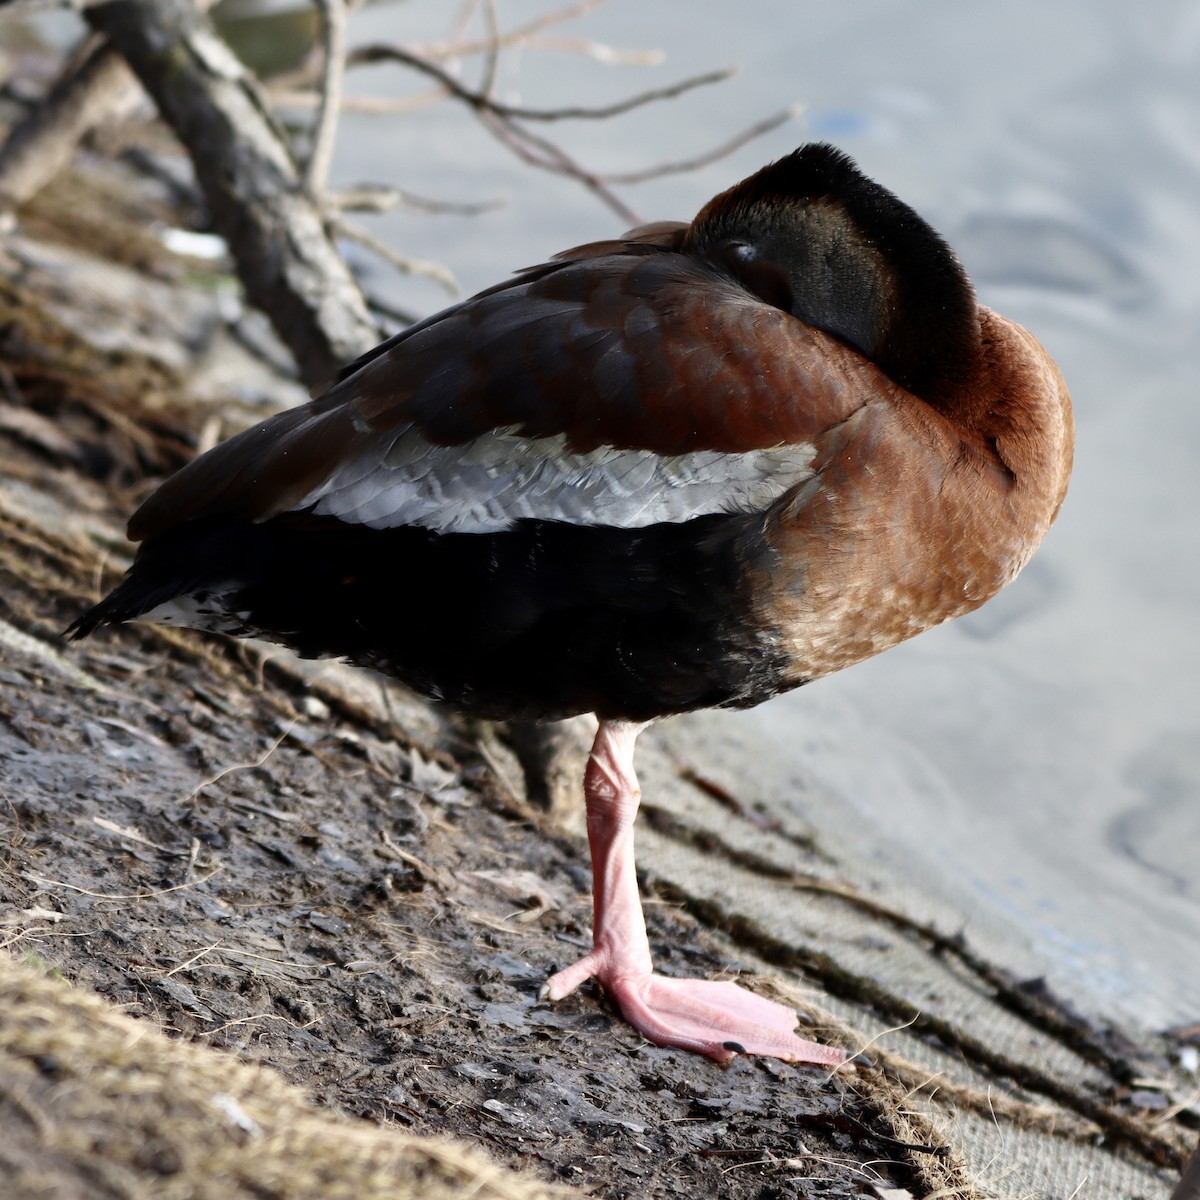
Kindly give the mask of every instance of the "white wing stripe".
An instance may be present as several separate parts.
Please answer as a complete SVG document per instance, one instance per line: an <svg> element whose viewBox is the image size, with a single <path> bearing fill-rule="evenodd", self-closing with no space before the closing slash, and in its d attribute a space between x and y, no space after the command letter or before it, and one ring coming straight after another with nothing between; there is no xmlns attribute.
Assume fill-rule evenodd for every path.
<svg viewBox="0 0 1200 1200"><path fill-rule="evenodd" d="M813 447L792 445L732 454L706 450L666 458L645 450L600 449L580 454L567 452L565 436L529 440L510 429L496 430L462 446L435 446L410 427L389 443L375 442L298 503L293 511L313 508L316 513L375 528L414 525L441 532L497 532L522 519L555 520L584 525L634 528L662 522L679 522L710 513L761 510L812 475Z"/></svg>

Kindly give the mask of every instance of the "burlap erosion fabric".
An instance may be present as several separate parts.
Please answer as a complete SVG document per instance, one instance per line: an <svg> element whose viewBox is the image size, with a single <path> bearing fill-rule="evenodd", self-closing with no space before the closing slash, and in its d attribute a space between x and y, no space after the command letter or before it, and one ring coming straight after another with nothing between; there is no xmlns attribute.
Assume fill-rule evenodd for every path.
<svg viewBox="0 0 1200 1200"><path fill-rule="evenodd" d="M298 1200L551 1200L575 1195L494 1165L475 1151L448 1141L421 1138L320 1112L272 1071L239 1062L234 1056L166 1037L148 1024L125 1017L102 1000L0 954L0 1172L5 1196L21 1200L101 1196L132 1200L171 1197L217 1200L276 1197Z"/></svg>

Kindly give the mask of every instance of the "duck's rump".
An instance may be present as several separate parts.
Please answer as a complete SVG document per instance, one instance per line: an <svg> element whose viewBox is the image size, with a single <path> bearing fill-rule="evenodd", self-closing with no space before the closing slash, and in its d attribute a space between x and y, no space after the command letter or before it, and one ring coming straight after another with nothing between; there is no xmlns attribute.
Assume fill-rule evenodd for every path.
<svg viewBox="0 0 1200 1200"><path fill-rule="evenodd" d="M761 537L762 514L720 514L633 529L582 527L554 521L523 520L500 532L441 534L415 527L373 529L300 513L257 523L223 519L186 522L143 546L126 580L70 629L83 637L99 624L143 619L259 637L283 643L305 657L338 657L388 673L427 695L491 718L555 719L583 712L639 720L706 707L752 705L781 690L785 664L777 636L757 619L746 557Z"/></svg>

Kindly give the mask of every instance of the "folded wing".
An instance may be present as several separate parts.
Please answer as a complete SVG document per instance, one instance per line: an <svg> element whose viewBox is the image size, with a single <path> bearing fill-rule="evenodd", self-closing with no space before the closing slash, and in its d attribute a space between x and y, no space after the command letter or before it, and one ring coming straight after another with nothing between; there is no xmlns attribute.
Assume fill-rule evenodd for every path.
<svg viewBox="0 0 1200 1200"><path fill-rule="evenodd" d="M524 518L632 528L715 513L760 511L813 474L822 436L881 390L879 371L833 338L764 303L714 266L655 246L606 243L532 270L404 332L369 356L321 397L251 428L191 464L157 491L130 522L131 538L150 538L183 521L219 516L258 522L293 511L376 528L412 525L436 531L479 532L503 529Z"/></svg>

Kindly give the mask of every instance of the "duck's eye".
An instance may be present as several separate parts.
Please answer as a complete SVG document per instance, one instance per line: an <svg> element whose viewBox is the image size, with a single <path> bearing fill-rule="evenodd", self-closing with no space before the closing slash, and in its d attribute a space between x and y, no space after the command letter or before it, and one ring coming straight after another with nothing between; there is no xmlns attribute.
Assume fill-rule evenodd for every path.
<svg viewBox="0 0 1200 1200"><path fill-rule="evenodd" d="M746 289L767 303L788 312L792 312L794 299L791 282L785 270L777 263L762 257L754 245L738 242L730 242L721 248L718 256L730 272Z"/></svg>

